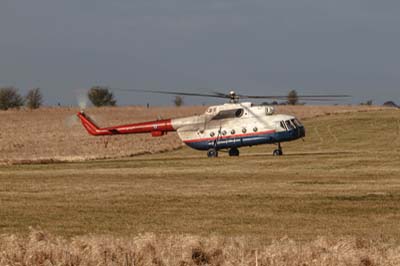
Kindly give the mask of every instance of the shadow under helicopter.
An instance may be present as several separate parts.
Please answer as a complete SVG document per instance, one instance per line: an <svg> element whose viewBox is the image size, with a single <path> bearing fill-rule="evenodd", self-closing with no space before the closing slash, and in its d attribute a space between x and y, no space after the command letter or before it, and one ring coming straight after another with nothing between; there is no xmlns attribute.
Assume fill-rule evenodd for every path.
<svg viewBox="0 0 400 266"><path fill-rule="evenodd" d="M242 153L239 157L232 157L228 155L217 158L235 158L239 159L241 158L262 157L266 157L271 158L271 157L284 159L286 157L310 156L321 156L355 154L358 152L346 151L331 151L309 152L295 152L287 153L283 156L274 156L269 152L246 153ZM143 158L144 155L134 156L126 159L127 162L131 161L174 161L178 160L199 159L208 159L201 155L194 155L186 156L188 155L181 156L176 155L176 156L172 155L167 157L153 157L157 155L153 154L152 157L147 158ZM228 154L228 150L220 150L220 152Z"/></svg>

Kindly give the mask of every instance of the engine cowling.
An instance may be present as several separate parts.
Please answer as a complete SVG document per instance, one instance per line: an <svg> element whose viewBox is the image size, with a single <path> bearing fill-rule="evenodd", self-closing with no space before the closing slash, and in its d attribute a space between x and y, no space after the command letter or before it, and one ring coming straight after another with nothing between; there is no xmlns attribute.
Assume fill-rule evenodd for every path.
<svg viewBox="0 0 400 266"><path fill-rule="evenodd" d="M266 115L270 115L274 114L275 110L275 108L271 106L265 106L265 113Z"/></svg>

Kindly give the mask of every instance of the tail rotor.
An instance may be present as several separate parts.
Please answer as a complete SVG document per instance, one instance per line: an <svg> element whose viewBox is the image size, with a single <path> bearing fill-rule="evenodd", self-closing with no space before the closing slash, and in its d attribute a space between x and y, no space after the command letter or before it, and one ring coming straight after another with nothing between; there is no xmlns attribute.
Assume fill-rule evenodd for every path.
<svg viewBox="0 0 400 266"><path fill-rule="evenodd" d="M76 96L77 102L81 112L84 112L88 105L88 99L86 90L77 90L76 92Z"/></svg>
<svg viewBox="0 0 400 266"><path fill-rule="evenodd" d="M81 113L84 113L86 108L87 108L88 104L87 90L82 89L78 89L74 91L74 92L77 104ZM76 113L65 118L65 125L69 128L80 125L80 123L79 119L76 115Z"/></svg>

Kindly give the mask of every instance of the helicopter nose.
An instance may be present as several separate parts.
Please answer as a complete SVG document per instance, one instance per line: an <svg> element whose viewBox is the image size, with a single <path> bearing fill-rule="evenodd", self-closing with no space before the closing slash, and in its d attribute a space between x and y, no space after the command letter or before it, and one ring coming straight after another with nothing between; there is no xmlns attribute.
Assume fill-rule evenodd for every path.
<svg viewBox="0 0 400 266"><path fill-rule="evenodd" d="M305 137L305 130L304 126L299 127L297 129L298 137L301 138Z"/></svg>

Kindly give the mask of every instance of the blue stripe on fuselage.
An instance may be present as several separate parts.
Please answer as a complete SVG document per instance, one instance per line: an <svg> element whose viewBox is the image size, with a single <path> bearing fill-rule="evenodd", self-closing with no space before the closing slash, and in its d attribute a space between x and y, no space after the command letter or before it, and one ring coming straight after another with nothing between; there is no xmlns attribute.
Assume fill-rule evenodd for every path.
<svg viewBox="0 0 400 266"><path fill-rule="evenodd" d="M257 135L244 136L236 138L232 137L233 138L218 139L216 144L215 141L217 140L209 140L194 142L186 142L185 144L192 148L199 150L207 150L211 148L221 149L246 146L250 146L264 144L270 144L275 143L295 140L299 138L304 137L304 128L301 128L288 131L277 132ZM303 130L301 134L300 130Z"/></svg>

